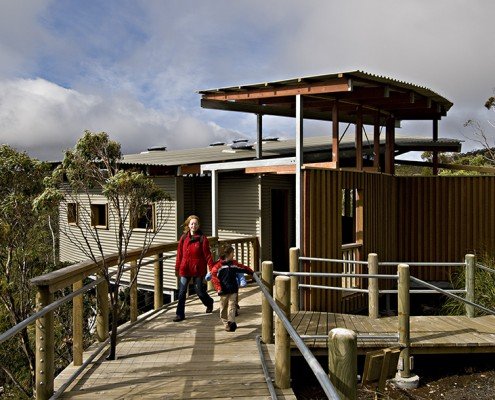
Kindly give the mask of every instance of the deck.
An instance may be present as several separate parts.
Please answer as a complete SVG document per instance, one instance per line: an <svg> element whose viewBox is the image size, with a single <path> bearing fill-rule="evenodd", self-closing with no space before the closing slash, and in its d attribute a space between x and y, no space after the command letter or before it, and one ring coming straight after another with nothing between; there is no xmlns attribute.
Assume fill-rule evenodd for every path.
<svg viewBox="0 0 495 400"><path fill-rule="evenodd" d="M118 360L105 362L103 354L84 370L60 398L92 399L100 397L107 399L183 399L187 398L204 399L269 399L270 395L263 373L255 338L261 331L261 292L252 282L248 287L240 291L240 315L237 320L239 327L235 333L225 332L218 316L218 300L213 314L204 314L204 308L195 295L186 302L186 320L179 323L171 322L176 313L174 305L166 306L143 322L139 322L120 338L117 349ZM470 319L466 317L428 316L411 316L411 354L474 353L478 352L495 353L495 316L486 316ZM325 335L336 326L353 330L360 334L397 334L397 317L386 317L371 319L366 316L302 311L291 315L291 322L300 335ZM358 353L363 354L372 350L397 345L397 341L385 339L367 340L358 339ZM305 341L315 355L327 355L326 341L318 340ZM274 378L274 345L264 345L270 373ZM55 390L63 384L77 367L69 366L55 379ZM277 390L280 399L296 399L291 390ZM298 354L299 350L293 347L293 355Z"/></svg>
<svg viewBox="0 0 495 400"><path fill-rule="evenodd" d="M186 320L174 324L175 306L165 307L151 318L127 331L119 341L117 348L118 360L105 362L103 354L84 370L77 380L70 386L60 398L93 399L97 398L114 399L255 399L271 399L265 379L255 339L261 332L261 293L252 283L240 292L240 314L237 319L238 327L235 333L225 332L218 314L218 297L214 296L215 306L214 314L205 314L205 308L195 295L186 302ZM75 366L69 366L55 379L55 390L61 386L75 370ZM264 351L273 378L274 346L269 344ZM276 390L280 399L295 399L292 390Z"/></svg>
<svg viewBox="0 0 495 400"><path fill-rule="evenodd" d="M411 354L480 353L495 353L495 316L484 316L473 318L469 318L465 316L410 316L411 340ZM325 335L332 329L337 327L353 330L358 334L391 335L397 334L398 325L397 316L385 317L374 319L361 315L312 312L297 312L291 318L292 324L300 335ZM397 345L397 341L385 339L365 340L358 339L358 354L364 354L369 351ZM315 354L326 354L326 342L321 340L305 341Z"/></svg>

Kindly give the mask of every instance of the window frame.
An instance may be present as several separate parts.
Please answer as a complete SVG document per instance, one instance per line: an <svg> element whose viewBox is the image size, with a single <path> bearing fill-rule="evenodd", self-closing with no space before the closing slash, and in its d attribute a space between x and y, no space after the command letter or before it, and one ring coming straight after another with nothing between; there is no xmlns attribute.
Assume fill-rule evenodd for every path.
<svg viewBox="0 0 495 400"><path fill-rule="evenodd" d="M66 212L67 220L67 224L73 226L78 226L79 224L79 203L77 202L67 202ZM73 220L69 217L73 216ZM74 207L73 211L71 208Z"/></svg>
<svg viewBox="0 0 495 400"><path fill-rule="evenodd" d="M151 211L150 226L147 227L139 226L139 222L143 220L144 216L140 218L136 217L137 216L132 216L131 221L131 229L138 232L155 232L156 228L156 205L155 203L151 203L146 205L147 207L147 213L151 208Z"/></svg>
<svg viewBox="0 0 495 400"><path fill-rule="evenodd" d="M90 214L91 220L91 227L99 229L108 229L109 225L109 220L108 222L109 216L108 203L91 203L90 207L91 215ZM101 216L100 211L100 207L104 207L104 213L105 223L101 225L99 218ZM95 209L99 210L98 211L97 215L99 220L95 221L96 218L95 215Z"/></svg>

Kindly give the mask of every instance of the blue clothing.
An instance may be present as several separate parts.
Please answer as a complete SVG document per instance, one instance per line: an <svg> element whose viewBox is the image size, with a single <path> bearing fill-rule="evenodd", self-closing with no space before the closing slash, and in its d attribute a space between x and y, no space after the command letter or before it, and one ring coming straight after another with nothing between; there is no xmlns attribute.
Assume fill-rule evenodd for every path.
<svg viewBox="0 0 495 400"><path fill-rule="evenodd" d="M185 303L187 294L187 290L190 279L194 279L193 280L195 287L196 293L205 306L208 308L213 306L214 301L209 295L206 290L205 285L203 285L203 277L188 277L180 276L178 300L176 312L177 317L184 319L185 317Z"/></svg>

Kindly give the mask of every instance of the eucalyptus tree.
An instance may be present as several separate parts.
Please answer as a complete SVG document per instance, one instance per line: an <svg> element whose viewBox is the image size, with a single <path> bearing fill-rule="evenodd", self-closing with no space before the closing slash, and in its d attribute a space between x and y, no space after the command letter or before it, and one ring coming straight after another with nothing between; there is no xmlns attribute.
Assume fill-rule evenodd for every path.
<svg viewBox="0 0 495 400"><path fill-rule="evenodd" d="M143 171L123 168L121 148L120 144L110 139L106 133L93 133L86 130L73 149L67 150L61 163L46 182L46 190L37 200L36 205L46 208L57 204L60 210L67 210L69 218L73 224L60 223L60 233L87 258L100 265L100 273L109 284L110 311L112 318L111 341L108 359L115 359L116 353L117 326L119 302L119 290L126 267L126 260L131 244L141 249L137 262L138 272L144 256L158 233L166 222L167 218L169 196L149 177ZM99 211L95 206L100 204L96 199L103 196L108 203L108 229L99 229L97 220ZM110 253L117 253L117 264L111 268L104 256ZM108 232L113 233L111 247L108 242ZM139 235L134 235L139 221Z"/></svg>
<svg viewBox="0 0 495 400"><path fill-rule="evenodd" d="M33 289L29 283L30 279L51 269L55 263L52 238L48 224L53 215L50 210L39 214L33 210L33 200L44 191L43 179L49 172L49 165L30 158L26 153L20 152L7 145L0 145L0 331L3 331L19 323L31 315L35 307ZM16 336L0 346L0 369L25 396L30 395L34 376L35 361L32 341L27 327ZM22 354L17 353L22 348Z"/></svg>

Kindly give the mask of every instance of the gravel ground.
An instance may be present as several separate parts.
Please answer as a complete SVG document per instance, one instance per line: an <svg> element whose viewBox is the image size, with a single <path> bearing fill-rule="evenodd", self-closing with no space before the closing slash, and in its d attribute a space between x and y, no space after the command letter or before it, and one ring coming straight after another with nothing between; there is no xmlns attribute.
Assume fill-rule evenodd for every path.
<svg viewBox="0 0 495 400"><path fill-rule="evenodd" d="M495 399L495 358L492 354L485 355L469 355L415 356L416 368L414 372L420 376L420 383L419 388L405 391L401 389L395 388L392 384L388 383L381 399L406 400L432 400L436 399L457 400L476 400ZM293 385L296 396L301 400L312 400L327 399L316 381L305 368L298 365L293 371L298 375L293 375ZM358 399L367 400L374 400L374 392L369 388L359 387L358 392ZM319 360L323 367L323 360Z"/></svg>

